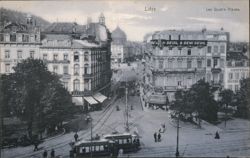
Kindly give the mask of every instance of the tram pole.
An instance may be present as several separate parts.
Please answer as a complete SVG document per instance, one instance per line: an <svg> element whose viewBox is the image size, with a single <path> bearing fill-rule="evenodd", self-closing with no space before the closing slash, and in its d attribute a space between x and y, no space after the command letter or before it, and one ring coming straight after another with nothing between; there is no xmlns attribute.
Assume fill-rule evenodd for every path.
<svg viewBox="0 0 250 158"><path fill-rule="evenodd" d="M91 120L91 145L92 143L92 137L93 139L92 134L93 136L92 127L92 117ZM92 145L90 150L91 152L91 158L92 158Z"/></svg>
<svg viewBox="0 0 250 158"><path fill-rule="evenodd" d="M128 103L127 105L128 100L127 96L128 94L128 90L126 86L126 131L128 132L129 131L128 118Z"/></svg>

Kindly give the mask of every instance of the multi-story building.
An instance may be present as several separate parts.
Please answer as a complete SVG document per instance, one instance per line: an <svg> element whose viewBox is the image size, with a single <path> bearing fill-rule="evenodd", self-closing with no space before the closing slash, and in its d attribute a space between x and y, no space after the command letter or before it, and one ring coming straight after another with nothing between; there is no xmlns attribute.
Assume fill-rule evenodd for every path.
<svg viewBox="0 0 250 158"><path fill-rule="evenodd" d="M32 58L42 59L48 66L48 70L59 75L63 85L72 94L73 100L76 105L86 105L95 104L99 105L106 99L110 92L111 76L112 76L110 59L111 55L110 47L111 43L111 35L105 24L105 19L102 13L98 23L89 23L85 26L81 26L76 24L64 23L54 23L43 32L40 40L40 30L35 27L33 28L33 32L22 30L15 31L16 27L20 27L26 30L26 25L14 24L6 26L0 37L3 37L0 50L1 54L0 63L1 61L1 73L9 73L14 72L10 69L21 59ZM16 37L12 37L13 32L15 32Z"/></svg>
<svg viewBox="0 0 250 158"><path fill-rule="evenodd" d="M223 65L219 62L223 60L225 65L226 58L226 49L228 37L227 33L223 31L219 31L215 32L203 30L201 31L181 31L170 30L166 31L156 32L150 36L150 45L147 50L145 56L146 60L145 65L145 71L143 79L144 83L144 98L148 104L155 104L164 105L168 96L168 100L174 100L174 95L177 89L185 89L189 88L200 79L205 79L214 85L221 82L221 78L223 81L224 70L225 66L221 67Z"/></svg>
<svg viewBox="0 0 250 158"><path fill-rule="evenodd" d="M230 89L234 91L235 92L240 89L240 80L249 77L249 61L246 55L241 51L228 51L227 54L227 59L225 73L225 80L224 78L225 87L226 89Z"/></svg>
<svg viewBox="0 0 250 158"><path fill-rule="evenodd" d="M124 62L124 58L126 57L127 53L127 49L126 45L127 39L126 35L124 31L120 29L119 25L112 33L112 39L111 48L112 56L111 54L112 65L115 65L116 63L120 63Z"/></svg>
<svg viewBox="0 0 250 158"><path fill-rule="evenodd" d="M17 63L23 59L29 58L38 58L39 56L39 48L41 44L40 39L40 31L39 27L35 26L35 22L34 24L30 15L28 18L27 16L27 24L11 23L6 23L1 27L0 34L0 73L6 73L4 74L12 73L13 71L12 67L16 65Z"/></svg>

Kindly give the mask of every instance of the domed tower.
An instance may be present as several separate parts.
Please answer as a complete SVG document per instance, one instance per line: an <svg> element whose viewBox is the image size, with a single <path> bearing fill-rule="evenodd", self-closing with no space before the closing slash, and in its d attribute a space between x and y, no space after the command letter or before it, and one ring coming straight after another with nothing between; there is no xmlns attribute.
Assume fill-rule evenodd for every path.
<svg viewBox="0 0 250 158"><path fill-rule="evenodd" d="M99 24L104 25L105 25L105 18L103 13L101 13L99 17Z"/></svg>
<svg viewBox="0 0 250 158"><path fill-rule="evenodd" d="M117 27L112 33L112 39L114 43L119 44L125 44L127 40L127 38L125 32L123 30L122 31L118 25Z"/></svg>

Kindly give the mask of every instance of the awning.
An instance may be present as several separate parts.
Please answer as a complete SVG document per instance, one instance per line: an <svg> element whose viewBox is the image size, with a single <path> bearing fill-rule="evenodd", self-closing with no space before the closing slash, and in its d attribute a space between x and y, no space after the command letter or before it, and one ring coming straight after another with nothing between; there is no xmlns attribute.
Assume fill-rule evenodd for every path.
<svg viewBox="0 0 250 158"><path fill-rule="evenodd" d="M166 104L166 96L164 95L151 95L149 98L148 102L154 104Z"/></svg>
<svg viewBox="0 0 250 158"><path fill-rule="evenodd" d="M107 97L100 93L97 93L93 95L94 98L101 103L105 100L107 99Z"/></svg>
<svg viewBox="0 0 250 158"><path fill-rule="evenodd" d="M87 96L89 97L84 97L84 98L88 103L92 105L93 104L98 104L98 102L91 96Z"/></svg>
<svg viewBox="0 0 250 158"><path fill-rule="evenodd" d="M79 105L83 105L83 98L81 97L72 97L72 102L79 106Z"/></svg>

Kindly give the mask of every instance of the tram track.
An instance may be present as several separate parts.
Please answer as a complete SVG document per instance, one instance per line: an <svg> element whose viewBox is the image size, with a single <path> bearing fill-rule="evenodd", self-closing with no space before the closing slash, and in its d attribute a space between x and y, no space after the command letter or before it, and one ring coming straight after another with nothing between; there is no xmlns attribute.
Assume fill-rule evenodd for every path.
<svg viewBox="0 0 250 158"><path fill-rule="evenodd" d="M103 111L102 110L101 114L94 125L93 126L93 131L95 131L101 128L105 123L111 115L115 108L115 106L112 106L114 103L120 100L115 100L118 98L114 98L114 101L107 105ZM53 148L55 150L61 148L66 148L64 147L69 146L69 142L71 142L73 137L73 134L72 137L67 138L62 142L52 145L53 146L44 147L43 150L48 150ZM40 151L27 153L20 155L20 153L17 157L17 155L10 157L16 158L20 158L35 157L42 154L43 151L39 150ZM87 130L85 131L79 135L79 139L83 139L90 135L90 130ZM101 127L100 127L96 129L96 125L97 127L103 119L105 117L106 117L102 123L101 122Z"/></svg>

